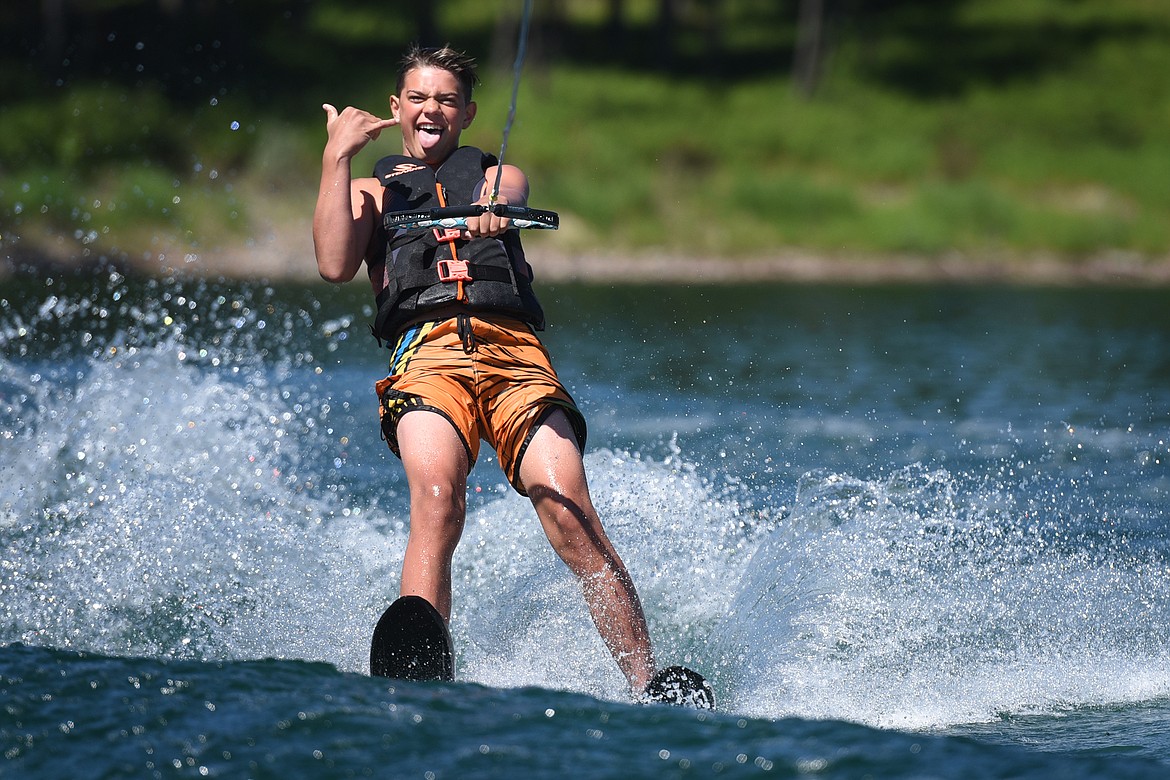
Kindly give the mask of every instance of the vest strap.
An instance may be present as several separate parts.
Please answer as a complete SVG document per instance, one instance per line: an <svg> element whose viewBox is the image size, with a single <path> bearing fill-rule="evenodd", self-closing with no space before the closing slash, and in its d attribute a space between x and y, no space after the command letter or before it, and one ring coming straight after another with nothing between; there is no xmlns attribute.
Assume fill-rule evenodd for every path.
<svg viewBox="0 0 1170 780"><path fill-rule="evenodd" d="M429 287L440 282L473 281L481 280L515 284L509 269L495 266L482 265L460 260L439 260L434 267L415 270L404 274L400 280L400 288L392 292L389 288L378 293L376 300L380 306L391 294L397 295L401 291Z"/></svg>

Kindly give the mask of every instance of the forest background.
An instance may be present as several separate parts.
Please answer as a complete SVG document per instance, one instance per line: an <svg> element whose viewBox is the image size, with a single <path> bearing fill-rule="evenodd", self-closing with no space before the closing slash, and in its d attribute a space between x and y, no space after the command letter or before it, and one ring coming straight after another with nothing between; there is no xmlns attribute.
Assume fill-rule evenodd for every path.
<svg viewBox="0 0 1170 780"><path fill-rule="evenodd" d="M534 183L533 205L561 213L562 230L530 238L565 276L608 272L651 277L984 278L1170 283L1170 3L1157 0L536 0L508 159L524 168ZM140 270L258 276L315 276L309 229L325 132L322 102L385 113L398 61L408 42L453 43L481 61L480 113L464 141L497 152L510 102L521 0L19 0L0 7L0 276L23 268L101 263ZM355 174L366 175L378 156L399 151L396 132L388 133L355 161Z"/></svg>

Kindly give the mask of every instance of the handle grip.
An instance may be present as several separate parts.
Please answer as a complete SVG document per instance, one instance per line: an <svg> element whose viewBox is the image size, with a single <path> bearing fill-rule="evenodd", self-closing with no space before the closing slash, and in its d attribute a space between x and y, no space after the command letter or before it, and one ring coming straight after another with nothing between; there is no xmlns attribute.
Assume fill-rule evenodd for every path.
<svg viewBox="0 0 1170 780"><path fill-rule="evenodd" d="M559 216L556 212L498 203L491 206L476 204L464 206L443 207L411 212L402 212L386 215L384 221L385 227L408 230L428 230L434 228L451 229L467 227L467 218L478 216L490 210L494 214L507 217L512 220L512 227L518 229L559 229Z"/></svg>

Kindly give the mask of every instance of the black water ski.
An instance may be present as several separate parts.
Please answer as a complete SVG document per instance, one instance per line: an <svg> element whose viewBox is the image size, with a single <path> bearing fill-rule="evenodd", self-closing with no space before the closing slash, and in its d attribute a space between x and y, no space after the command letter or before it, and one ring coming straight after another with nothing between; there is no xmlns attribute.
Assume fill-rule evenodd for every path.
<svg viewBox="0 0 1170 780"><path fill-rule="evenodd" d="M382 615L375 629L371 643L370 660L371 675L413 681L452 681L455 675L453 646L446 622L433 606L424 598L417 596L403 596L390 605Z"/></svg>
<svg viewBox="0 0 1170 780"><path fill-rule="evenodd" d="M657 672L646 687L645 697L648 702L662 703L694 709L715 710L715 695L710 685L702 675L685 667L679 666L669 666Z"/></svg>

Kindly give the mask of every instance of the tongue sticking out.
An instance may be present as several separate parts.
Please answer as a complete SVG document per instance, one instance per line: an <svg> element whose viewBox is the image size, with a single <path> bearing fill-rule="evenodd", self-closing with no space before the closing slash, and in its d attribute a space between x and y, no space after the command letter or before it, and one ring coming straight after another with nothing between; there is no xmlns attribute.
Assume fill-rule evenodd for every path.
<svg viewBox="0 0 1170 780"><path fill-rule="evenodd" d="M437 127L420 127L417 135L420 144L423 149L429 150L433 148L439 143L443 136L442 130Z"/></svg>

